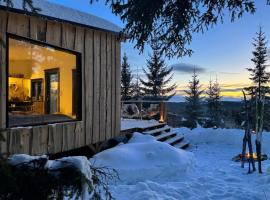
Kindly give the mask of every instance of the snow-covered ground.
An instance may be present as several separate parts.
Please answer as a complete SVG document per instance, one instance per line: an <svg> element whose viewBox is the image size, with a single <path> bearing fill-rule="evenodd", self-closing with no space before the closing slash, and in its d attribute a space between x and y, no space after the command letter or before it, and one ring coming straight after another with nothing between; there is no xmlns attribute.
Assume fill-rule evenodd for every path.
<svg viewBox="0 0 270 200"><path fill-rule="evenodd" d="M268 160L263 162L263 175L256 172L247 175L248 167L247 163L244 169L240 167L240 163L232 161L233 157L241 152L243 131L234 129L209 129L199 128L192 130L185 128L180 128L175 130L179 133L184 134L186 139L190 141L191 147L186 151L175 148L167 144L156 141L154 137L137 133L136 132L127 144L120 144L115 147L102 152L90 159L90 163L102 167L109 167L118 171L120 178L116 183L113 180L110 184L110 189L115 200L194 200L198 199L213 200L265 200L270 199L270 161ZM67 161L75 166L83 172L88 179L91 179L91 172L89 162L86 157L68 157L57 160L48 162L48 169L54 169L59 167L63 164L58 161ZM26 155L15 155L10 158L10 162L15 165L22 162L28 162L39 157L33 157ZM263 153L270 155L270 133L264 133L263 144ZM88 199L89 195L86 191L84 199Z"/></svg>
<svg viewBox="0 0 270 200"><path fill-rule="evenodd" d="M186 138L190 141L191 147L186 151L180 150L163 143L157 142L150 136L144 136L137 133L128 144L123 144L109 150L100 153L90 160L97 165L111 167L118 170L121 180L110 186L113 196L118 200L158 200L201 199L228 199L259 200L270 199L270 161L263 161L263 169L264 173L261 175L256 172L252 174L247 174L247 163L245 169L240 168L240 163L232 162L232 157L240 153L242 143L243 131L230 129L208 129L198 128L192 131L185 128L181 128L176 130L180 133L184 133ZM265 133L264 136L263 151L270 156L270 133Z"/></svg>

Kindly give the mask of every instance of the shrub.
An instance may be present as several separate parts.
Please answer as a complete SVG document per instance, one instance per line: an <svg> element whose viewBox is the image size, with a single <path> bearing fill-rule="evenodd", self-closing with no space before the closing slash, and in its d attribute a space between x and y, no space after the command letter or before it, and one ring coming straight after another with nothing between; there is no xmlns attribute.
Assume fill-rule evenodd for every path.
<svg viewBox="0 0 270 200"><path fill-rule="evenodd" d="M91 166L89 162L89 166L83 166L90 170L90 178L86 176L76 164L64 160L48 161L48 157L41 157L25 162L13 163L9 160L3 159L0 160L0 199L10 200L33 199L45 200L50 199L58 199L71 198L80 199L84 194L86 188L90 199L113 199L108 187L108 179L112 179L118 177L116 172L108 169L97 169ZM56 167L49 167L53 161Z"/></svg>

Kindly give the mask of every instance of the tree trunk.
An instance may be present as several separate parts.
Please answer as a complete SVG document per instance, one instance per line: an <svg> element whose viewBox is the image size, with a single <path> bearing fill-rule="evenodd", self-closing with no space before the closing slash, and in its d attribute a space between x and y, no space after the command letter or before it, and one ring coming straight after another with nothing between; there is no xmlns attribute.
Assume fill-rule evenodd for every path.
<svg viewBox="0 0 270 200"><path fill-rule="evenodd" d="M245 133L243 139L242 154L241 163L241 167L244 168L245 158L246 154L246 150L247 138L247 134L245 129Z"/></svg>
<svg viewBox="0 0 270 200"><path fill-rule="evenodd" d="M262 95L260 90L259 99L256 100L256 147L257 155L258 165L258 169L259 173L262 173L261 159L262 153L261 151L262 147L262 137L263 125L264 107L264 96L266 95Z"/></svg>
<svg viewBox="0 0 270 200"><path fill-rule="evenodd" d="M256 149L257 153L258 167L258 172L261 173L262 173L261 160L261 142L260 141L256 139Z"/></svg>
<svg viewBox="0 0 270 200"><path fill-rule="evenodd" d="M251 136L250 129L247 135L248 146L250 155L250 161L248 162L251 162L252 166L252 171L256 171L255 162L254 163L253 153L253 149L252 145ZM249 174L250 172L250 167L249 169Z"/></svg>
<svg viewBox="0 0 270 200"><path fill-rule="evenodd" d="M247 101L245 92L243 91L241 92L243 92L245 107L245 114L246 112L245 121L245 134L243 140L242 157L242 162L241 167L244 167L244 161L246 154L246 144L248 144L249 151L250 157L248 161L249 161L249 169L248 173L250 173L250 162L252 165L252 171L256 171L255 164L253 156L253 150L251 138L250 125L250 118L249 109Z"/></svg>

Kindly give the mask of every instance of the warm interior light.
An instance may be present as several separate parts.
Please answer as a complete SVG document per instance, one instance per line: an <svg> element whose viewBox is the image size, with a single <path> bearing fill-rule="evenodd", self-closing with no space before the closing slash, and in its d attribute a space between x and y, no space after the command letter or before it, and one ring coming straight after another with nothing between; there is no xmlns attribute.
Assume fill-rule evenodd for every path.
<svg viewBox="0 0 270 200"><path fill-rule="evenodd" d="M49 47L32 43L28 41L10 38L9 41L9 75L8 80L9 98L9 114L13 117L19 115L17 114L28 116L32 115L59 114L72 119L76 117L77 111L74 111L75 104L74 95L78 94L79 86L76 76L77 76L76 68L77 60L77 56L74 54Z"/></svg>

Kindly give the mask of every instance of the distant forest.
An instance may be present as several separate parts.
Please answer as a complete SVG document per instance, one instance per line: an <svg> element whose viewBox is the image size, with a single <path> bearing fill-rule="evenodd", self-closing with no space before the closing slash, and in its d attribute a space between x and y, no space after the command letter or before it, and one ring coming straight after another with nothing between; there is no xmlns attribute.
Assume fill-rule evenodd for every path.
<svg viewBox="0 0 270 200"><path fill-rule="evenodd" d="M243 102L239 101L240 102L221 101L222 109L222 118L224 122L225 127L223 128L241 128L242 121L244 121L244 118L242 113L243 109ZM175 127L184 126L185 126L185 111L187 103L185 102L167 102L167 104L168 124ZM205 103L203 104L202 105L202 109L203 113L202 120L207 118L207 104Z"/></svg>

